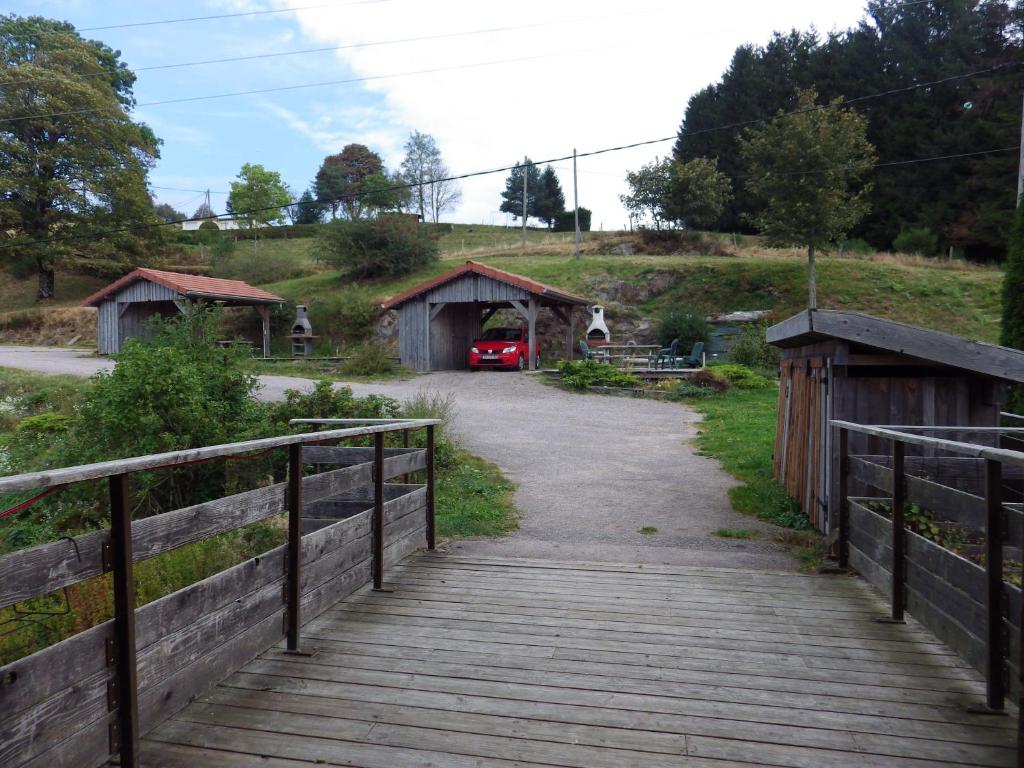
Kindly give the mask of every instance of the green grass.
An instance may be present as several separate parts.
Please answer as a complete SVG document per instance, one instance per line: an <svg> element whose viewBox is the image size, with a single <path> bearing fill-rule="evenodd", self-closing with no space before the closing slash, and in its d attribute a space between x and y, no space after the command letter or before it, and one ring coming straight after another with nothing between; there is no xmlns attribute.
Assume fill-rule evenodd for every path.
<svg viewBox="0 0 1024 768"><path fill-rule="evenodd" d="M505 478L495 465L457 448L450 466L441 468L438 474L436 493L436 514L438 535L449 538L502 535L518 529L519 514L513 502L515 484Z"/></svg>
<svg viewBox="0 0 1024 768"><path fill-rule="evenodd" d="M754 538L757 536L756 532L748 529L727 529L724 528L715 530L714 535L724 538L735 539L749 539Z"/></svg>
<svg viewBox="0 0 1024 768"><path fill-rule="evenodd" d="M730 390L718 396L692 400L688 403L703 414L704 418L697 444L702 453L718 459L724 469L744 483L730 490L729 494L733 507L739 511L787 528L808 529L809 522L772 476L772 455L776 422L778 390L774 387L764 390Z"/></svg>
<svg viewBox="0 0 1024 768"><path fill-rule="evenodd" d="M658 532L657 528L653 526L643 526L636 532L647 535L654 534Z"/></svg>
<svg viewBox="0 0 1024 768"><path fill-rule="evenodd" d="M345 372L344 361L319 361L312 359L303 359L267 361L255 358L248 363L249 372L260 375L294 376L319 380L324 379L339 382L362 382L371 383L376 382L408 380L421 374L406 367L395 365L391 370L370 375L359 375Z"/></svg>

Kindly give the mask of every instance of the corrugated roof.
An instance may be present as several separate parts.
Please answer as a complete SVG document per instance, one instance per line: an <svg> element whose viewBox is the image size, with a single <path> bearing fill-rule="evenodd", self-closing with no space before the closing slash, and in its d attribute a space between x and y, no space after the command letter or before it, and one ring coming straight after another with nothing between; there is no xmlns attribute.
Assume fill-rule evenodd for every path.
<svg viewBox="0 0 1024 768"><path fill-rule="evenodd" d="M855 312L816 309L804 311L767 329L767 342L779 347L793 348L831 339L837 339L956 368L983 374L1007 381L1024 383L1024 351L967 339L950 334Z"/></svg>
<svg viewBox="0 0 1024 768"><path fill-rule="evenodd" d="M468 261L464 265L411 288L393 297L382 305L385 310L393 309L405 303L411 299L427 291L471 273L481 275L519 287L542 298L548 298L559 302L587 306L592 302L581 297L525 277L476 262Z"/></svg>
<svg viewBox="0 0 1024 768"><path fill-rule="evenodd" d="M239 301L255 303L283 303L285 299L241 281L164 271L147 268L138 268L82 301L82 306L96 306L108 297L125 287L139 280L146 280L166 287L190 298L207 298L215 300Z"/></svg>

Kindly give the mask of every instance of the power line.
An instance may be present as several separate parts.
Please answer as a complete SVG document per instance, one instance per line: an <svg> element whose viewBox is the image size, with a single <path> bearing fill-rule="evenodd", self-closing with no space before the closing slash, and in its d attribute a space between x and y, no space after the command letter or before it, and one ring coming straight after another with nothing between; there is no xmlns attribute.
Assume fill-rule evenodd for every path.
<svg viewBox="0 0 1024 768"><path fill-rule="evenodd" d="M132 28L181 23L276 14L315 9L334 8L392 2L392 0L355 0L351 2L322 4L297 7L264 10L179 18L80 28L79 32L99 31L115 29Z"/></svg>
<svg viewBox="0 0 1024 768"><path fill-rule="evenodd" d="M257 60L374 47L456 38L573 24L581 22L604 20L655 13L657 9L618 14L581 17L556 21L486 28L482 29L422 36L356 43L342 45L266 53L137 67L131 70L136 73L226 63ZM106 72L87 73L81 77L108 77ZM17 82L32 82L45 79L45 76L24 79ZM12 78L7 82L15 82Z"/></svg>
<svg viewBox="0 0 1024 768"><path fill-rule="evenodd" d="M143 107L213 100L232 97L282 92L321 87L343 85L452 71L465 70L507 64L605 51L629 46L629 43L610 46L557 52L553 53L441 67L387 74L258 89L138 103L134 107ZM76 115L93 114L115 111L120 113L121 107L107 107L103 108L91 108L13 117L0 117L1 122L22 122L27 120L42 119Z"/></svg>
<svg viewBox="0 0 1024 768"><path fill-rule="evenodd" d="M170 221L124 226L78 236L51 238L18 242L0 243L0 250L21 247L98 239L107 235L152 229L167 226L175 226L194 219L183 219ZM1018 150L1018 146L1013 146L952 155L946 155L885 162L873 164L871 169L931 162ZM326 205L339 201L335 199L318 199L308 202L295 202L282 206L269 206L204 217L198 220L216 221L229 217L234 218L306 205ZM513 165L456 175L423 182L429 184L449 182L506 172L521 167L521 162ZM673 136L578 153L577 157L595 156L670 141L677 137ZM420 187L420 182L393 185L375 190L358 192L355 196L364 196ZM572 154L538 161L532 161L534 165L552 164L572 159ZM813 174L826 172L831 169L820 169L794 173Z"/></svg>

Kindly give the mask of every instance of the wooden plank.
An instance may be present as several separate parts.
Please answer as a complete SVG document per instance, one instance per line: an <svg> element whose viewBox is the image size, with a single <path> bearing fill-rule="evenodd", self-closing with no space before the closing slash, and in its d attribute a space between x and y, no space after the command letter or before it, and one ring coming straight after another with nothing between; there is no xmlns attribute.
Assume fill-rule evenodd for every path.
<svg viewBox="0 0 1024 768"><path fill-rule="evenodd" d="M373 447L304 446L303 451L303 461L312 464L328 464L353 465L373 461ZM395 467L410 467L409 472L426 468L426 453L424 449L410 448L385 448L385 480L405 472L396 471ZM403 461L409 464L397 460L406 457Z"/></svg>
<svg viewBox="0 0 1024 768"><path fill-rule="evenodd" d="M302 444L366 436L382 432L398 432L404 429L413 429L441 423L436 419L415 419L411 420L397 420L389 423L323 431L312 434L295 434L177 451L109 461L86 465L48 470L5 477L0 477L0 493L9 493L38 489L108 477L112 475L177 466L204 460Z"/></svg>
<svg viewBox="0 0 1024 768"><path fill-rule="evenodd" d="M981 728L942 721L924 721L920 720L725 702L705 698L695 699L674 696L663 688L657 694L639 694L623 691L591 689L559 685L553 680L531 684L424 674L416 674L326 666L307 660L261 658L246 666L244 673L261 675L265 686L273 686L273 678L298 679L309 686L314 680L335 683L392 687L429 692L491 697L535 702L621 709L640 712L729 719L737 721L738 729L748 722L927 738L934 738L938 733L945 740L997 746L1013 745L1016 733L1014 728Z"/></svg>

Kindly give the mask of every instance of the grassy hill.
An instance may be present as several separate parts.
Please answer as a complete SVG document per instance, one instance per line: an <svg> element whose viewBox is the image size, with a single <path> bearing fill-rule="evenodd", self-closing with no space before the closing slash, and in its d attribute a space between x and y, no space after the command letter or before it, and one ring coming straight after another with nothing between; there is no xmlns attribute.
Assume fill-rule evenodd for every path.
<svg viewBox="0 0 1024 768"><path fill-rule="evenodd" d="M315 242L309 238L261 241L254 250L249 241L240 240L230 258L210 266L208 249L201 253L197 246L182 246L178 266L183 269L199 266L203 272L251 281L296 302L331 310L320 324L360 324L345 314L347 304L376 302L471 259L516 272L596 300L623 286L642 288L656 282L660 290L634 306L616 309L653 317L669 305L686 304L704 313L768 308L776 320L797 312L806 305L806 270L803 252L797 249L766 249L755 238L725 239L729 246L715 250L731 255L629 253L643 248L636 237L623 233L586 233L582 258L574 260L572 234L529 229L526 250L521 249L519 229L456 224L441 239L442 259L427 270L399 279L353 283L316 260ZM861 311L990 342L998 339L1002 270L951 261L885 254L853 255L826 255L819 261L819 302L822 307ZM25 330L41 320L34 301L34 281L4 278L0 283L0 334L10 340L12 327ZM106 282L98 278L58 274L56 307L69 307ZM89 329L89 311L66 309L58 326L70 334ZM33 335L22 332L17 341L41 340L52 328ZM68 317L79 318L76 328L68 328Z"/></svg>

